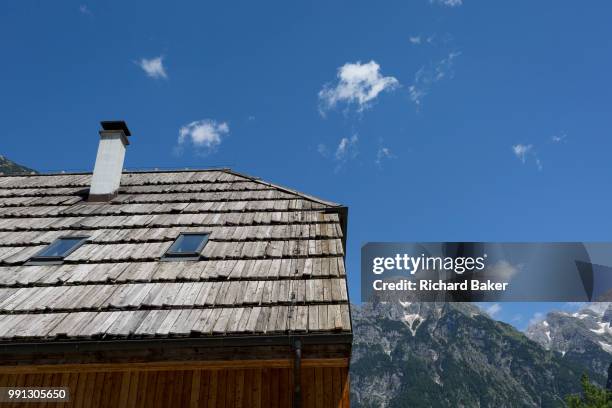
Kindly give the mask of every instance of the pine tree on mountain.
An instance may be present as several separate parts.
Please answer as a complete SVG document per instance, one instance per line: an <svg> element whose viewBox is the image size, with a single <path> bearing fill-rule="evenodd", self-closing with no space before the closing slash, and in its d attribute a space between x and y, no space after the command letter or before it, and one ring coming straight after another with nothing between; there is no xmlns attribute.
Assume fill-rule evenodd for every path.
<svg viewBox="0 0 612 408"><path fill-rule="evenodd" d="M582 394L576 394L566 397L566 401L568 408L612 408L612 393L607 389L602 388L590 382L589 377L584 373L581 379L582 390ZM608 379L607 387L610 382L610 375Z"/></svg>

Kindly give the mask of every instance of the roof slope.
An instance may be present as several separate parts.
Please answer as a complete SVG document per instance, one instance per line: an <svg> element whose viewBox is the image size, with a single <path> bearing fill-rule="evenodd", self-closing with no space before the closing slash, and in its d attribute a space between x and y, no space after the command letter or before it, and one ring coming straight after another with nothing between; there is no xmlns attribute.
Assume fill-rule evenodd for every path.
<svg viewBox="0 0 612 408"><path fill-rule="evenodd" d="M219 336L346 333L351 331L344 259L343 232L338 210L343 207L226 170L124 173L118 197L107 203L85 202L91 174L16 176L0 177L0 342L54 341L61 339L135 339L153 337L210 337ZM59 236L88 235L87 243L69 255L62 265L24 265L30 257ZM180 232L210 232L209 240L198 261L162 262L161 258Z"/></svg>

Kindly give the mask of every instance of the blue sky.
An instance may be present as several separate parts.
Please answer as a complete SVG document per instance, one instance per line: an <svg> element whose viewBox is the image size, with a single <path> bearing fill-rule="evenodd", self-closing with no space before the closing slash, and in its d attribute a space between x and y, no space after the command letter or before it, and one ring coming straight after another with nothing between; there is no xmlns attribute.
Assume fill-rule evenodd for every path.
<svg viewBox="0 0 612 408"><path fill-rule="evenodd" d="M347 263L352 300L359 300L359 249L366 241L610 241L612 121L612 6L609 2L531 1L496 2L449 0L294 2L182 2L172 6L164 2L55 2L11 0L0 5L0 116L2 120L1 154L40 171L91 170L94 162L99 120L125 118L134 135L126 159L126 168L169 168L225 166L350 206ZM523 327L536 312L564 305L502 304L495 316Z"/></svg>

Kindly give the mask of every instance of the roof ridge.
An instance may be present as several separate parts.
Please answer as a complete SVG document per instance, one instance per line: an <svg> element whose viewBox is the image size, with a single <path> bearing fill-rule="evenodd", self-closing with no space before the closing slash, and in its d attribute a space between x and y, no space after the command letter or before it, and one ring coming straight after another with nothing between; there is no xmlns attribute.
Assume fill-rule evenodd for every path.
<svg viewBox="0 0 612 408"><path fill-rule="evenodd" d="M324 200L319 198L278 184L265 181L258 177L251 176L235 171L231 169L224 169L223 171L230 174L247 179L250 181L277 189L284 192L289 193L308 200L332 207L343 207L343 205L335 202Z"/></svg>
<svg viewBox="0 0 612 408"><path fill-rule="evenodd" d="M225 167L212 167L210 168L187 168L165 169L160 169L124 170L122 174L134 174L157 173L172 173L195 172L199 172L220 171L224 172L232 169ZM92 171L79 171L73 172L68 171L64 172L33 173L21 174L5 174L0 171L0 177L26 177L49 176L54 176L87 175L91 175Z"/></svg>

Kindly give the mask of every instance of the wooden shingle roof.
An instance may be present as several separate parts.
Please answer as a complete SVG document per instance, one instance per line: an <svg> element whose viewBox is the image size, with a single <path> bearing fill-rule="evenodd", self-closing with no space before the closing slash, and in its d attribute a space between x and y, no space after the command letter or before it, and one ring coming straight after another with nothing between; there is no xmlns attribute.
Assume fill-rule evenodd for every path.
<svg viewBox="0 0 612 408"><path fill-rule="evenodd" d="M139 172L123 174L119 193L111 202L91 203L86 201L91 174L0 176L0 342L52 342L65 339L132 339L178 337L253 336L300 334L350 333L351 329L344 262L343 207L227 170L204 170L200 171ZM207 232L211 235L198 261L166 262L160 260L180 232ZM29 258L60 236L88 236L87 242L56 265L26 265Z"/></svg>

